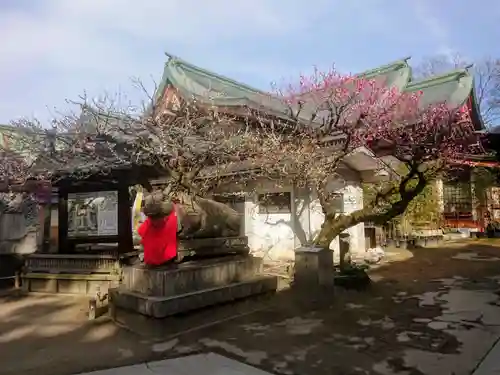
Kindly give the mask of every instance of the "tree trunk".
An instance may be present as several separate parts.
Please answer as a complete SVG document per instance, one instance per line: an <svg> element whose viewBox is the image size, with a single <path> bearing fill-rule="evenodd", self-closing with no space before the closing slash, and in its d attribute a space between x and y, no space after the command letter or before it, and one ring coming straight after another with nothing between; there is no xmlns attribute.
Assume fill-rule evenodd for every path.
<svg viewBox="0 0 500 375"><path fill-rule="evenodd" d="M322 225L321 230L314 240L314 244L321 247L328 248L331 242L345 230L361 222L365 221L365 218L372 212L372 208L368 207L354 212L348 215L340 215L336 217L333 215L326 215L325 220Z"/></svg>
<svg viewBox="0 0 500 375"><path fill-rule="evenodd" d="M416 172L418 179L417 185L413 188L407 188L407 184L410 179L409 177L402 180L399 190L400 197L397 201L389 205L382 207L376 204L368 205L362 209L353 212L347 215L342 214L337 216L333 213L326 213L325 218L320 231L313 242L317 246L325 248L329 247L331 242L345 230L360 223L367 221L380 225L384 224L395 217L404 213L410 203L417 195L421 193L429 181L422 173Z"/></svg>

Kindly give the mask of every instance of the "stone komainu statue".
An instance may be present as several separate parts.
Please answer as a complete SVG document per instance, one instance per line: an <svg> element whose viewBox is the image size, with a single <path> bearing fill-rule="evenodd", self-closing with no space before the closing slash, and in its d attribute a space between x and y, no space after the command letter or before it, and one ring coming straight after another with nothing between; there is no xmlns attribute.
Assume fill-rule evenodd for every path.
<svg viewBox="0 0 500 375"><path fill-rule="evenodd" d="M179 223L179 239L209 238L232 237L240 237L241 215L230 207L222 203L209 199L189 196L184 194L178 196L179 203L174 205L169 197L162 191L158 190L144 196L143 213L147 216L153 218L163 217L169 215L175 207Z"/></svg>

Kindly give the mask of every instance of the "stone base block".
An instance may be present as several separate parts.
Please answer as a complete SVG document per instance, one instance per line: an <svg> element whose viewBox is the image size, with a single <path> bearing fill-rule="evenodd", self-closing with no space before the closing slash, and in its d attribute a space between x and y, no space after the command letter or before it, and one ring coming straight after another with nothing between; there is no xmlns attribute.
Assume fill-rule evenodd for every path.
<svg viewBox="0 0 500 375"><path fill-rule="evenodd" d="M414 240L414 245L417 247L439 247L443 242L443 235L435 235L437 236L416 237Z"/></svg>
<svg viewBox="0 0 500 375"><path fill-rule="evenodd" d="M26 292L52 293L71 294L94 295L99 291L103 294L107 293L108 289L119 286L119 277L115 275L66 274L36 273L27 273L22 276L22 289Z"/></svg>
<svg viewBox="0 0 500 375"><path fill-rule="evenodd" d="M333 287L334 283L334 275L333 252L332 250L328 249L309 247L304 247L295 250L294 286L303 287Z"/></svg>
<svg viewBox="0 0 500 375"><path fill-rule="evenodd" d="M195 256L199 257L214 256L218 256L230 254L249 254L248 239L245 235L241 237L230 237L208 238L180 239L178 249L178 256L181 260L185 257L191 257Z"/></svg>
<svg viewBox="0 0 500 375"><path fill-rule="evenodd" d="M238 256L234 257L225 257L216 259L195 261L155 268L148 268L142 265L124 267L123 272L123 287L130 291L149 296L161 296L165 297L178 295L216 287L232 283L240 282L251 279L262 271L262 259L250 256Z"/></svg>
<svg viewBox="0 0 500 375"><path fill-rule="evenodd" d="M249 280L203 290L167 297L149 296L127 290L123 286L109 291L110 314L113 316L116 309L123 309L156 318L164 318L169 316L202 308L251 296L276 291L278 284L278 278L274 276L259 276Z"/></svg>

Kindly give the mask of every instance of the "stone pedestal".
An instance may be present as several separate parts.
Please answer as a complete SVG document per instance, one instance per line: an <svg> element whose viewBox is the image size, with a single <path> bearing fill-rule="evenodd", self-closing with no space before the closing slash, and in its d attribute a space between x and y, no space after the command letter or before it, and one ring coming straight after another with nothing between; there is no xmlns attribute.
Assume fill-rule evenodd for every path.
<svg viewBox="0 0 500 375"><path fill-rule="evenodd" d="M164 267L148 268L142 265L131 266L123 268L123 275L122 286L126 289L132 292L143 294L147 296L160 296L169 297L200 290L207 289L229 284L235 282L249 279L256 275L260 274L262 270L262 260L251 256L239 256L214 259L209 259L169 265Z"/></svg>
<svg viewBox="0 0 500 375"><path fill-rule="evenodd" d="M334 283L334 274L333 251L329 249L312 247L303 247L295 250L294 285L298 287L314 288L315 287L333 287Z"/></svg>
<svg viewBox="0 0 500 375"><path fill-rule="evenodd" d="M186 257L194 257L221 256L232 254L249 255L248 239L245 235L240 237L231 237L209 238L182 239L179 241L178 252L178 258L181 260Z"/></svg>
<svg viewBox="0 0 500 375"><path fill-rule="evenodd" d="M443 240L443 235L435 235L431 236L421 236L417 237L414 239L414 243L415 247L438 247L442 244Z"/></svg>
<svg viewBox="0 0 500 375"><path fill-rule="evenodd" d="M277 277L262 275L262 260L251 256L230 256L211 260L206 259L157 268L147 268L141 265L125 267L123 271L123 282L120 287L110 290L110 300L111 310L114 314L119 308L155 318L161 318L225 302L274 291L277 289L278 282Z"/></svg>

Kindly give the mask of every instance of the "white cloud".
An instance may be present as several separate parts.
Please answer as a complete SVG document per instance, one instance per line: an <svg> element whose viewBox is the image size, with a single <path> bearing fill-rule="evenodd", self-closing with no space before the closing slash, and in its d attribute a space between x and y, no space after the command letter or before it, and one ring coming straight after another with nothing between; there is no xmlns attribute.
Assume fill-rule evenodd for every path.
<svg viewBox="0 0 500 375"><path fill-rule="evenodd" d="M401 15L406 13L409 7L396 0L355 0L348 2L337 0L259 0L245 1L223 0L46 0L31 3L28 9L20 1L9 8L0 4L0 123L16 117L33 114L44 118L48 117L45 107L62 106L65 98L74 98L85 89L92 94L115 90L120 86L127 87L130 76L159 80L165 57L162 52L167 51L207 68L238 77L250 77L261 84L295 74L315 63L323 67L329 66L345 54L351 56L338 66L347 71L357 71L371 59L363 51L363 42L371 47L378 42L381 52L392 43L405 43L408 35L415 32L405 29L405 22ZM433 32L442 46L446 44L446 33L435 23ZM408 49L387 57L387 61L407 55ZM286 57L279 54L284 50L288 51Z"/></svg>
<svg viewBox="0 0 500 375"><path fill-rule="evenodd" d="M116 64L111 69L119 69L119 65L125 63L122 58L126 57L127 45L132 38L133 43L162 43L167 50L170 44L182 44L184 49L204 47L208 49L230 40L264 37L269 35L284 34L301 27L309 12L306 7L297 7L298 2L258 0L242 2L237 5L229 0L214 0L207 2L196 0L154 0L138 2L134 0L46 0L38 11L26 12L17 11L0 13L0 35L7 35L7 40L0 45L0 67L17 69L29 67L35 61L42 61L61 68L101 68L112 65L105 59L114 58Z"/></svg>
<svg viewBox="0 0 500 375"><path fill-rule="evenodd" d="M3 9L0 3L0 34L2 38L0 45L0 121L13 116L23 115L26 108L25 98L16 99L11 96L24 84L28 90L35 90L40 82L49 78L39 75L39 71L49 71L55 76L52 87L47 87L49 82L44 82L45 92L38 95L50 94L49 105L53 105L55 89L59 87L63 93L68 93L68 87L61 87L60 80L69 78L71 86L82 82L88 90L99 90L122 82L134 74L146 78L151 75L158 79L165 59L164 50L187 58L195 52L209 60L219 59L219 64L230 64L243 70L252 70L249 61L225 59L217 55L227 53L219 47L232 45L241 48L250 40L281 36L296 32L310 23L326 4L327 0L315 0L316 8L300 1L288 0L259 0L236 2L229 0L144 0L140 2L133 0L46 0L31 9ZM29 87L24 80L32 74L38 74ZM269 68L256 57L256 67ZM92 76L96 82L88 81Z"/></svg>
<svg viewBox="0 0 500 375"><path fill-rule="evenodd" d="M413 7L415 11L415 15L422 25L424 30L426 30L434 39L437 46L437 53L446 56L451 60L453 59L457 52L452 48L450 41L450 35L445 23L441 18L437 16L435 11L426 0L412 0Z"/></svg>

